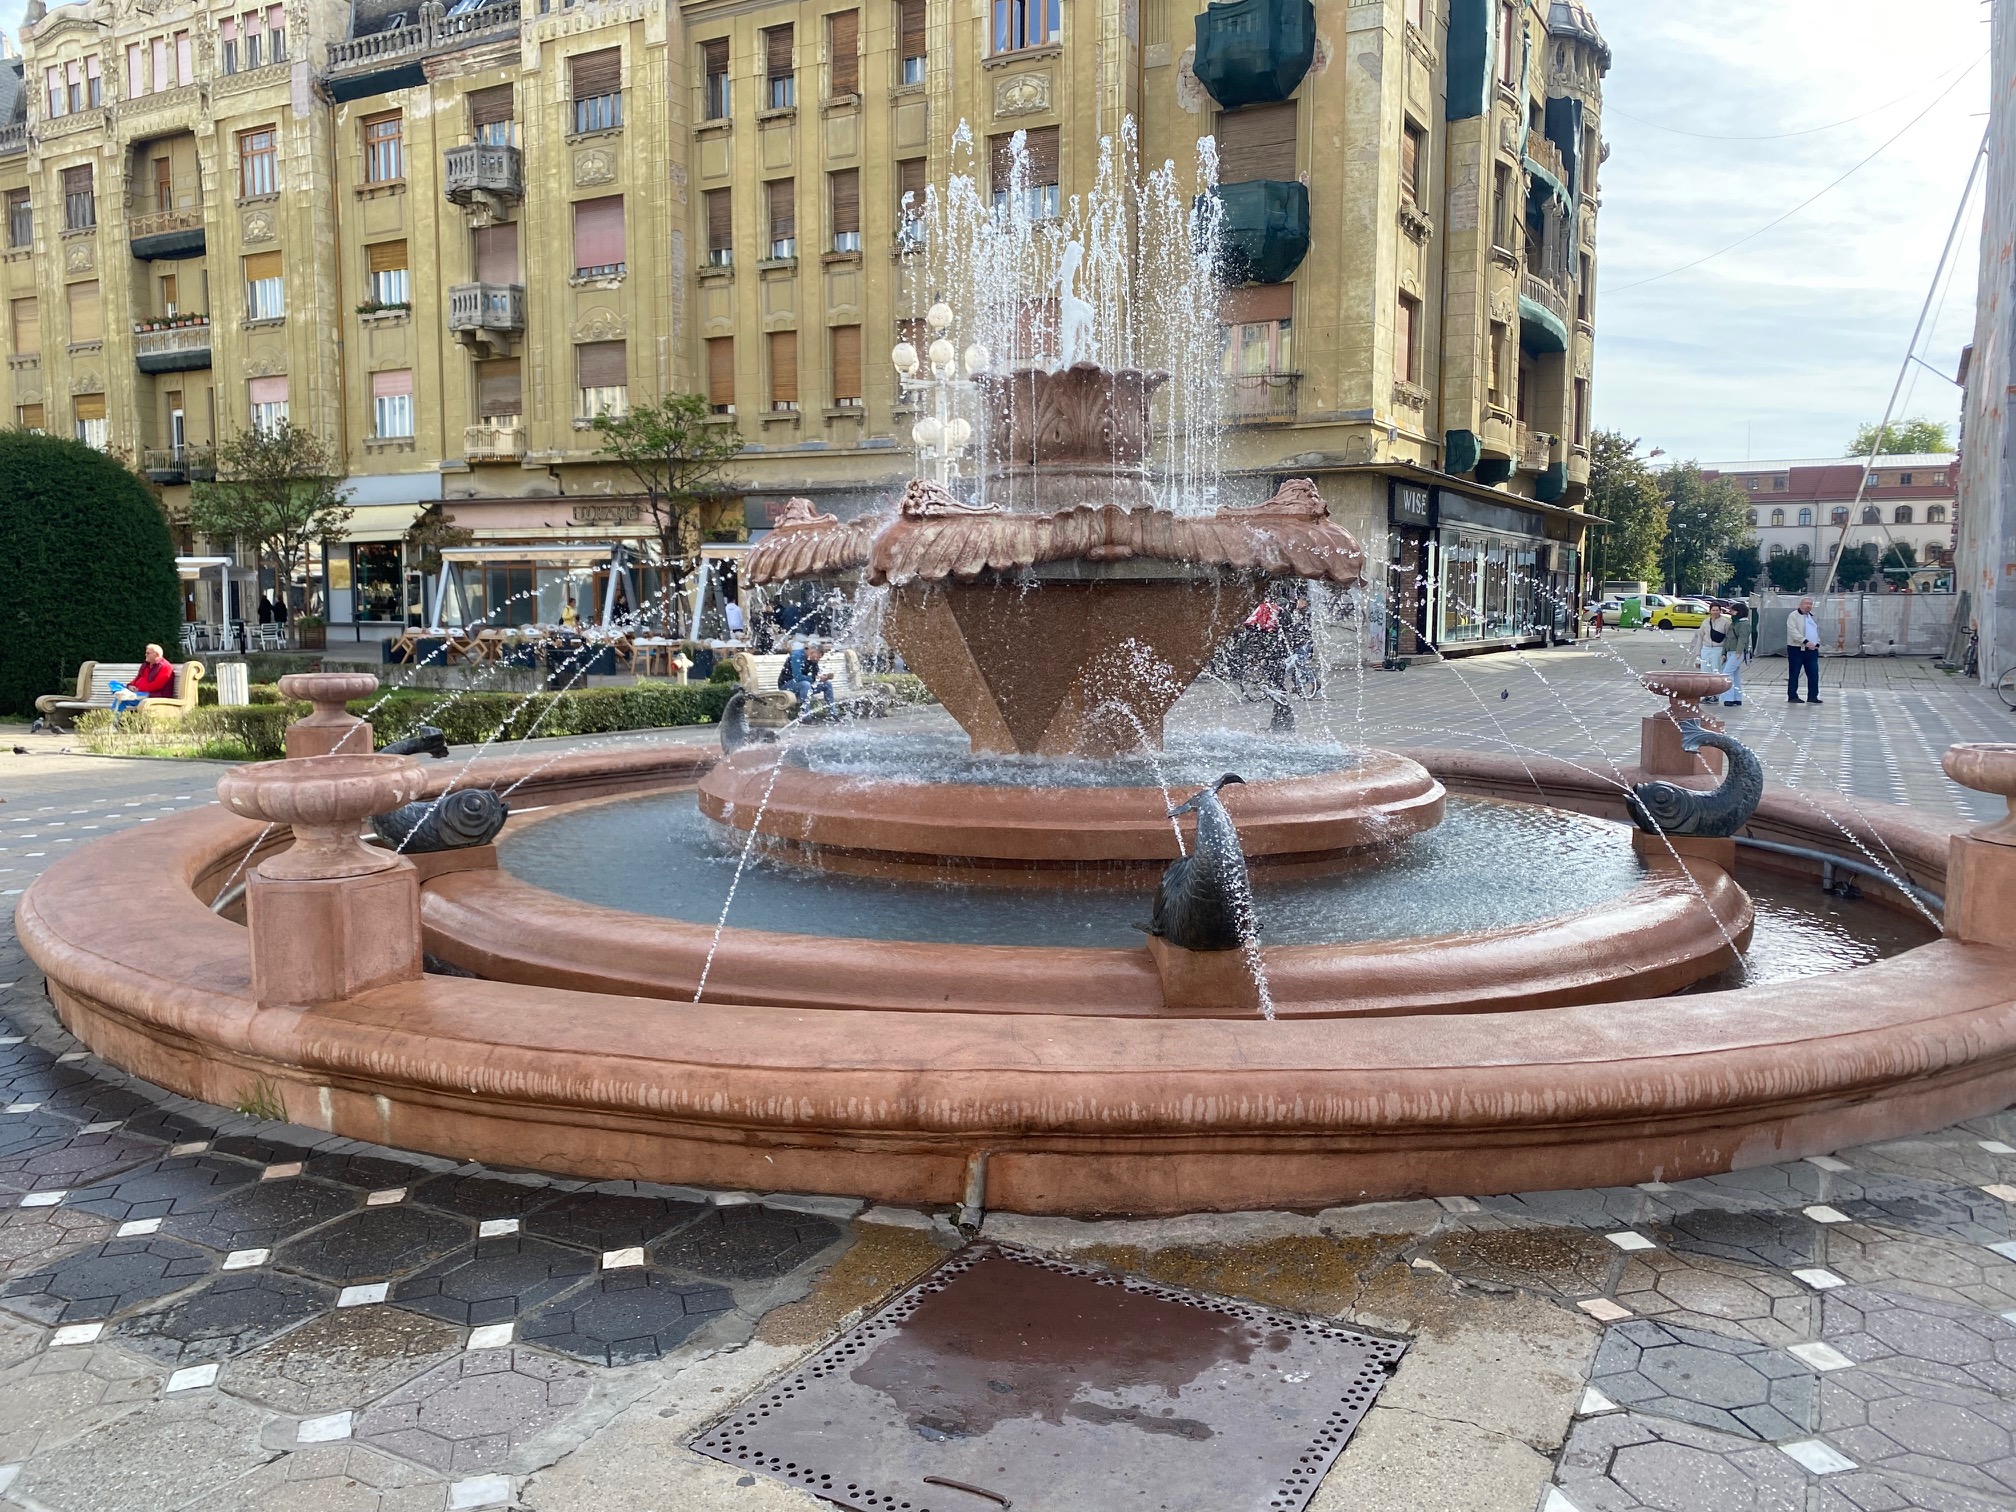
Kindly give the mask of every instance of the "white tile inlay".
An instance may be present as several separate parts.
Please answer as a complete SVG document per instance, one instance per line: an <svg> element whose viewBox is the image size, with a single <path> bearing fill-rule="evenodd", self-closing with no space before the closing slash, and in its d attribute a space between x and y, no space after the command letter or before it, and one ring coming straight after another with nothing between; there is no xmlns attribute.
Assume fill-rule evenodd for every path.
<svg viewBox="0 0 2016 1512"><path fill-rule="evenodd" d="M106 1325L102 1321L61 1326L55 1330L50 1341L52 1347L74 1346L96 1342Z"/></svg>
<svg viewBox="0 0 2016 1512"><path fill-rule="evenodd" d="M297 1431L297 1443L315 1443L330 1442L349 1438L352 1432L353 1414L350 1410L304 1420L299 1425Z"/></svg>
<svg viewBox="0 0 2016 1512"><path fill-rule="evenodd" d="M220 1366L215 1362L179 1369L172 1373L166 1384L165 1390L170 1393L206 1387L215 1384Z"/></svg>
<svg viewBox="0 0 2016 1512"><path fill-rule="evenodd" d="M1558 1488L1550 1486L1539 1512L1579 1512L1579 1510Z"/></svg>
<svg viewBox="0 0 2016 1512"><path fill-rule="evenodd" d="M29 1193L21 1197L19 1205L23 1207L59 1206L68 1192L62 1190Z"/></svg>
<svg viewBox="0 0 2016 1512"><path fill-rule="evenodd" d="M270 1259L271 1251L267 1248L249 1248L230 1252L225 1258L221 1268L227 1271L255 1268L264 1264Z"/></svg>
<svg viewBox="0 0 2016 1512"><path fill-rule="evenodd" d="M114 1120L93 1123L85 1126L81 1132L86 1135L110 1132L120 1127L119 1121Z"/></svg>
<svg viewBox="0 0 2016 1512"><path fill-rule="evenodd" d="M1846 1284L1845 1279L1834 1273L1823 1268L1804 1268L1791 1271L1794 1277L1815 1290L1826 1290L1835 1288Z"/></svg>
<svg viewBox="0 0 2016 1512"><path fill-rule="evenodd" d="M512 1496L510 1480L505 1475L493 1474L462 1479L449 1485L449 1512L470 1512L474 1509L506 1505Z"/></svg>
<svg viewBox="0 0 2016 1512"><path fill-rule="evenodd" d="M479 1237L486 1238L514 1234L520 1231L520 1220L516 1218L483 1220L479 1226Z"/></svg>
<svg viewBox="0 0 2016 1512"><path fill-rule="evenodd" d="M1804 1209L1804 1214L1817 1223L1826 1224L1836 1224L1850 1222L1848 1216L1832 1206L1824 1205L1814 1205Z"/></svg>
<svg viewBox="0 0 2016 1512"><path fill-rule="evenodd" d="M381 1206L398 1204L406 1198L407 1189L403 1187L372 1191L367 1198L367 1206Z"/></svg>
<svg viewBox="0 0 2016 1512"><path fill-rule="evenodd" d="M1600 1321L1608 1322L1616 1321L1633 1316L1630 1310L1606 1298L1599 1297L1577 1301L1578 1308Z"/></svg>
<svg viewBox="0 0 2016 1512"><path fill-rule="evenodd" d="M303 1163L299 1161L270 1164L262 1172L262 1180L269 1180L289 1178L300 1175L303 1170Z"/></svg>
<svg viewBox="0 0 2016 1512"><path fill-rule="evenodd" d="M1980 1189L1987 1194L2007 1203L2016 1203L2016 1186L2000 1183L1985 1185Z"/></svg>
<svg viewBox="0 0 2016 1512"><path fill-rule="evenodd" d="M1841 1172L1851 1169L1849 1164L1835 1157L1822 1155L1822 1156L1805 1157L1806 1162L1824 1171L1835 1172Z"/></svg>
<svg viewBox="0 0 2016 1512"><path fill-rule="evenodd" d="M478 1326L471 1330L467 1346L471 1350L499 1348L510 1345L513 1341L514 1323L502 1323Z"/></svg>
<svg viewBox="0 0 2016 1512"><path fill-rule="evenodd" d="M1437 1198L1437 1202L1445 1211L1466 1213L1481 1211L1481 1205L1473 1198L1466 1196L1450 1196Z"/></svg>
<svg viewBox="0 0 2016 1512"><path fill-rule="evenodd" d="M1640 1251L1658 1248L1655 1241L1635 1231L1628 1230L1607 1234L1606 1238L1614 1245L1624 1251Z"/></svg>
<svg viewBox="0 0 2016 1512"><path fill-rule="evenodd" d="M1855 1362L1827 1343L1821 1342L1807 1342L1789 1346L1788 1352L1815 1369L1824 1372L1851 1368Z"/></svg>
<svg viewBox="0 0 2016 1512"><path fill-rule="evenodd" d="M1821 1439L1809 1439L1779 1445L1780 1449L1804 1468L1815 1474L1823 1475L1836 1473L1857 1468L1856 1464Z"/></svg>
<svg viewBox="0 0 2016 1512"><path fill-rule="evenodd" d="M634 1246L604 1252L602 1256L602 1268L609 1269L639 1266L644 1265L644 1249L640 1246Z"/></svg>
<svg viewBox="0 0 2016 1512"><path fill-rule="evenodd" d="M1981 1149L1989 1153L1999 1155L2016 1154L2016 1147L1999 1140L1982 1140L1977 1142Z"/></svg>
<svg viewBox="0 0 2016 1512"><path fill-rule="evenodd" d="M62 1053L57 1058L58 1063L65 1063L72 1062L86 1058L88 1051L77 1050Z"/></svg>
<svg viewBox="0 0 2016 1512"><path fill-rule="evenodd" d="M191 1141L173 1145L167 1153L171 1156L185 1156L205 1152L209 1147L209 1141Z"/></svg>
<svg viewBox="0 0 2016 1512"><path fill-rule="evenodd" d="M344 1287L339 1294L336 1304L337 1308L344 1308L385 1302L389 1293L389 1282Z"/></svg>
<svg viewBox="0 0 2016 1512"><path fill-rule="evenodd" d="M1619 1410L1617 1404L1593 1387L1586 1387L1577 1410L1579 1416L1589 1416L1607 1413Z"/></svg>
<svg viewBox="0 0 2016 1512"><path fill-rule="evenodd" d="M115 1238L135 1237L154 1234L159 1231L162 1220L158 1217L130 1220L121 1224L115 1231Z"/></svg>
<svg viewBox="0 0 2016 1512"><path fill-rule="evenodd" d="M22 1467L19 1462L0 1466L0 1492L4 1492L9 1489Z"/></svg>
<svg viewBox="0 0 2016 1512"><path fill-rule="evenodd" d="M5 1111L9 1113L25 1113L35 1111L42 1105L38 1102L17 1102L6 1105Z"/></svg>

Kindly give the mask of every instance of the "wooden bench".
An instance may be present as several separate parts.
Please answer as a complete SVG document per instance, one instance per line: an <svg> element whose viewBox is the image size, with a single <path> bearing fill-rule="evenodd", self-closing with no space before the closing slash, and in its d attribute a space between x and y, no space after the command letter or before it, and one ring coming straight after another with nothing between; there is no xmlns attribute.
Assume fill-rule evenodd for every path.
<svg viewBox="0 0 2016 1512"><path fill-rule="evenodd" d="M47 694L36 699L36 711L51 729L72 730L77 715L94 710L109 710L113 704L112 681L129 684L139 671L140 664L86 661L80 665L73 695ZM177 665L173 694L149 697L137 712L149 722L178 720L198 703L198 685L206 672L203 663L190 659Z"/></svg>
<svg viewBox="0 0 2016 1512"><path fill-rule="evenodd" d="M751 704L749 723L756 728L782 728L799 715L797 694L776 685L789 656L785 654L759 654L743 651L730 658ZM821 673L830 673L837 711L846 715L886 715L894 701L887 689L863 680L858 656L853 650L828 649L821 658ZM815 693L814 699L821 704L824 698Z"/></svg>

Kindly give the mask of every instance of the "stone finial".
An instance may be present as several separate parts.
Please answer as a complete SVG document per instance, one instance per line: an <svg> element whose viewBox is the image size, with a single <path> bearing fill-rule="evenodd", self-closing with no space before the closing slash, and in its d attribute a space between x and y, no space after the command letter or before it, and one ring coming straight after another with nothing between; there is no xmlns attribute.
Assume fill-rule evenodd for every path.
<svg viewBox="0 0 2016 1512"><path fill-rule="evenodd" d="M332 880L362 877L403 865L396 853L364 844L359 834L371 816L388 812L419 797L426 784L425 772L413 757L343 753L236 767L218 780L217 793L221 802L244 818L293 829L294 847L260 864L258 875L277 880Z"/></svg>
<svg viewBox="0 0 2016 1512"><path fill-rule="evenodd" d="M349 701L370 696L379 686L378 679L370 673L295 673L281 678L279 688L286 698L312 702L314 712L291 725L285 733L288 758L323 756L339 753L369 755L372 749L372 731L368 723L348 713L345 706Z"/></svg>
<svg viewBox="0 0 2016 1512"><path fill-rule="evenodd" d="M2016 743L1973 742L1953 744L1944 755L1942 765L1947 775L1961 786L2003 797L2008 811L2001 820L1971 830L1970 838L2000 845L2016 846Z"/></svg>
<svg viewBox="0 0 2016 1512"><path fill-rule="evenodd" d="M820 512L810 499L802 497L793 497L788 500L774 523L773 528L779 530L799 528L832 526L839 522L836 516Z"/></svg>

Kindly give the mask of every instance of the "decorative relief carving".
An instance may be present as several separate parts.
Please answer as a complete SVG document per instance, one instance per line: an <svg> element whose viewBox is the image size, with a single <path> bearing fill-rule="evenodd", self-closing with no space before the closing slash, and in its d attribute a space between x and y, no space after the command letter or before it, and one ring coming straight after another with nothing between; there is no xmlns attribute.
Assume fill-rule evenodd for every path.
<svg viewBox="0 0 2016 1512"><path fill-rule="evenodd" d="M1586 379L1591 376L1592 369L1591 354L1589 349L1586 345L1578 344L1574 362L1574 370L1575 376Z"/></svg>
<svg viewBox="0 0 2016 1512"><path fill-rule="evenodd" d="M594 306L587 310L574 328L575 339L579 341L596 341L620 339L627 335L627 322L617 311L607 306Z"/></svg>
<svg viewBox="0 0 2016 1512"><path fill-rule="evenodd" d="M70 273L79 273L91 271L95 261L95 244L89 240L78 240L69 244L65 251L65 272Z"/></svg>
<svg viewBox="0 0 2016 1512"><path fill-rule="evenodd" d="M998 81L995 91L995 113L997 117L1014 116L1049 111L1051 104L1051 76L1047 71L1014 75Z"/></svg>
<svg viewBox="0 0 2016 1512"><path fill-rule="evenodd" d="M1507 324L1511 322L1515 308L1514 297L1510 289L1501 287L1491 296L1490 309L1494 319Z"/></svg>
<svg viewBox="0 0 2016 1512"><path fill-rule="evenodd" d="M273 216L270 210L261 209L248 212L243 218L241 240L248 245L273 241L276 235Z"/></svg>
<svg viewBox="0 0 2016 1512"><path fill-rule="evenodd" d="M17 404L24 405L43 403L43 395L40 387L27 387L17 388L16 395Z"/></svg>
<svg viewBox="0 0 2016 1512"><path fill-rule="evenodd" d="M245 366L246 372L253 376L273 376L283 373L286 368L284 354L277 348L263 347L253 351L248 357Z"/></svg>
<svg viewBox="0 0 2016 1512"><path fill-rule="evenodd" d="M95 370L85 369L77 374L73 379L70 388L72 394L102 393L105 387L103 375Z"/></svg>
<svg viewBox="0 0 2016 1512"><path fill-rule="evenodd" d="M590 186L612 183L616 177L616 162L614 153L610 149L597 147L577 152L573 160L573 179L577 186Z"/></svg>

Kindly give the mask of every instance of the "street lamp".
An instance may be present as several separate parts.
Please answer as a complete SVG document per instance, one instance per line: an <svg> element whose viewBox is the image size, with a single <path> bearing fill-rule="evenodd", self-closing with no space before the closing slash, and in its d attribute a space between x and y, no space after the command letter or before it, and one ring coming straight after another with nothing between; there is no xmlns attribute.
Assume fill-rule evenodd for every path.
<svg viewBox="0 0 2016 1512"><path fill-rule="evenodd" d="M956 316L949 305L940 300L931 306L924 319L933 336L922 355L911 342L901 342L890 352L902 395L924 412L910 431L920 465L929 465L931 478L941 487L949 487L958 472L958 463L972 441L971 422L956 413L961 399L975 389L974 379L989 368L991 357L984 345L969 343L962 356L950 335Z"/></svg>

